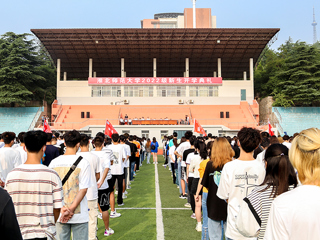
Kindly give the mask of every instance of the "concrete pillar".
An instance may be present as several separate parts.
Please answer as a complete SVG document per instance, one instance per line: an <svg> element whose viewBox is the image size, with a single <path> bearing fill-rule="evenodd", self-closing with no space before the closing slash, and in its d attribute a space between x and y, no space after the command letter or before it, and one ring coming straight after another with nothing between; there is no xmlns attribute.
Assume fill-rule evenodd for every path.
<svg viewBox="0 0 320 240"><path fill-rule="evenodd" d="M189 76L189 58L186 58L185 67L186 67L185 76L186 77L188 78Z"/></svg>
<svg viewBox="0 0 320 240"><path fill-rule="evenodd" d="M157 86L153 86L153 97L160 97L162 96L157 96Z"/></svg>
<svg viewBox="0 0 320 240"><path fill-rule="evenodd" d="M125 74L123 73L125 73L124 68L124 62L125 64L124 59L125 58L121 58L121 78L123 78Z"/></svg>
<svg viewBox="0 0 320 240"><path fill-rule="evenodd" d="M184 71L183 76L184 77L186 77L186 73Z"/></svg>
<svg viewBox="0 0 320 240"><path fill-rule="evenodd" d="M243 80L246 81L247 79L247 72L245 70L243 73Z"/></svg>
<svg viewBox="0 0 320 240"><path fill-rule="evenodd" d="M217 62L218 68L218 77L221 77L222 76L221 71L221 58L218 58Z"/></svg>
<svg viewBox="0 0 320 240"><path fill-rule="evenodd" d="M157 59L155 58L153 58L153 77L156 78L157 76Z"/></svg>
<svg viewBox="0 0 320 240"><path fill-rule="evenodd" d="M67 72L64 72L64 74L63 81L67 81Z"/></svg>
<svg viewBox="0 0 320 240"><path fill-rule="evenodd" d="M249 60L250 64L250 81L253 81L254 79L254 71L253 62L253 58L250 58L250 62Z"/></svg>
<svg viewBox="0 0 320 240"><path fill-rule="evenodd" d="M97 74L96 75L96 71L93 72L93 77L96 78Z"/></svg>
<svg viewBox="0 0 320 240"><path fill-rule="evenodd" d="M89 60L89 78L92 78L93 68L93 60L91 57Z"/></svg>
<svg viewBox="0 0 320 240"><path fill-rule="evenodd" d="M215 70L213 73L213 77L217 77L217 72Z"/></svg>
<svg viewBox="0 0 320 240"><path fill-rule="evenodd" d="M121 97L125 97L124 94L124 88L125 88L123 84L121 87Z"/></svg>
<svg viewBox="0 0 320 240"><path fill-rule="evenodd" d="M59 59L57 59L57 81L58 83L61 79L61 74L60 76L61 72L61 60Z"/></svg>
<svg viewBox="0 0 320 240"><path fill-rule="evenodd" d="M124 72L124 77L126 77L126 72Z"/></svg>
<svg viewBox="0 0 320 240"><path fill-rule="evenodd" d="M190 89L188 84L186 87L186 97L189 97L190 95Z"/></svg>

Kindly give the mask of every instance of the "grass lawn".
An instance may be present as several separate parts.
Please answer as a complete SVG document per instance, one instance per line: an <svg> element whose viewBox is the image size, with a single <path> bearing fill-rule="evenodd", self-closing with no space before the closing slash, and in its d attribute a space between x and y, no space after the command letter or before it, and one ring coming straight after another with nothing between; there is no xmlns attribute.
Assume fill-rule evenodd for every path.
<svg viewBox="0 0 320 240"><path fill-rule="evenodd" d="M201 239L201 232L197 232L195 229L196 225L196 220L190 218L192 211L191 209L187 210L167 210L163 209L162 212L163 216L164 230L166 240L188 239ZM164 159L162 156L158 156L159 161L158 168L159 175L160 193L161 198L162 208L184 208L184 204L188 201L185 199L180 199L179 196L180 195L179 190L173 182L170 171L162 166L164 163Z"/></svg>
<svg viewBox="0 0 320 240"><path fill-rule="evenodd" d="M110 226L116 233L108 237L104 237L104 225L102 220L98 219L98 239L103 239L150 240L157 240L156 221L156 209L125 209L128 208L156 208L155 189L155 169L153 164L147 164L145 160L141 168L131 185L132 189L128 189L128 198L124 200L124 206L120 207L116 205L117 211L123 215L118 218L110 219ZM193 211L184 207L187 200L179 198L179 191L173 182L170 171L162 166L164 162L163 156L159 154L158 159L159 162L158 167L160 192L162 208L185 208L182 210L172 210L162 209L164 228L165 240L195 239L200 239L202 234L195 230L196 220L189 218Z"/></svg>
<svg viewBox="0 0 320 240"><path fill-rule="evenodd" d="M120 208L155 208L156 204L155 195L155 182L154 165L152 164L147 165L145 160L131 185L132 188L127 190L128 194L127 193L128 198L124 200L124 206L120 207L116 206L117 212L121 213L122 217L110 219L110 226L116 233L108 237L104 237L104 225L102 220L98 219L98 235L99 240L104 239L151 239L149 240L156 239L157 234L156 231L156 210L153 209L149 210L137 210L133 209L127 210Z"/></svg>

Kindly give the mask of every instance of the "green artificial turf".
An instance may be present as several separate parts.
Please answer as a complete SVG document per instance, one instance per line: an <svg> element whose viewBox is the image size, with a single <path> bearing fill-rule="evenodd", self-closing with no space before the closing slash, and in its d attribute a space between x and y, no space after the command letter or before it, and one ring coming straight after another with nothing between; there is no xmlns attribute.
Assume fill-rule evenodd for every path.
<svg viewBox="0 0 320 240"><path fill-rule="evenodd" d="M97 235L99 239L137 239L156 239L157 234L156 231L156 210L152 209L142 210L143 209L136 210L138 209L121 210L121 208L155 208L156 204L155 195L155 179L154 164L147 164L145 160L143 164L131 185L131 189L127 189L128 195L127 193L128 198L123 200L125 206L119 207L115 205L117 212L122 214L121 217L110 219L110 226L116 233L107 237L104 236L104 225L102 220L98 219L98 227L99 229Z"/></svg>
<svg viewBox="0 0 320 240"><path fill-rule="evenodd" d="M163 217L165 240L192 239L201 239L201 232L197 232L195 229L196 225L196 220L191 218L192 210L167 210L163 209L162 211ZM164 164L164 160L163 156L158 156L158 162L159 160L158 168L159 178L160 192L162 208L182 208L189 209L184 207L184 205L188 201L185 199L180 199L179 196L180 194L176 184L173 184L171 173L168 169L168 165L166 168L162 166Z"/></svg>

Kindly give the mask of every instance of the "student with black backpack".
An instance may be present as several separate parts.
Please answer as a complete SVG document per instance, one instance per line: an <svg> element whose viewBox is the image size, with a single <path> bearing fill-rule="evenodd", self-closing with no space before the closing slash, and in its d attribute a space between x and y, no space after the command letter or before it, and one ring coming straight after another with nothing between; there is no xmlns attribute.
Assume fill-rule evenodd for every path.
<svg viewBox="0 0 320 240"><path fill-rule="evenodd" d="M153 164L158 164L157 156L158 150L159 145L158 142L157 142L155 137L153 137L153 140L151 144L151 151L153 158Z"/></svg>

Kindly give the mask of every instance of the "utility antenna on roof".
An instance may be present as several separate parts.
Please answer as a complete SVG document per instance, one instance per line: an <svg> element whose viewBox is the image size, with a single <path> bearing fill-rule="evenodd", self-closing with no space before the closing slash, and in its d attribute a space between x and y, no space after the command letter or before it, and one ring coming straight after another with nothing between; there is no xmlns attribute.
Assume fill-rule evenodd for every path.
<svg viewBox="0 0 320 240"><path fill-rule="evenodd" d="M193 0L193 28L196 28L196 0Z"/></svg>
<svg viewBox="0 0 320 240"><path fill-rule="evenodd" d="M313 9L313 24L312 22L313 30L313 43L316 43L317 42L317 38L316 27L317 23L315 19L315 15L314 6Z"/></svg>

